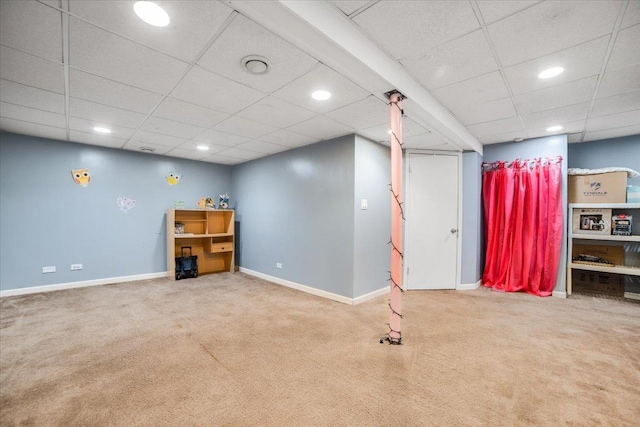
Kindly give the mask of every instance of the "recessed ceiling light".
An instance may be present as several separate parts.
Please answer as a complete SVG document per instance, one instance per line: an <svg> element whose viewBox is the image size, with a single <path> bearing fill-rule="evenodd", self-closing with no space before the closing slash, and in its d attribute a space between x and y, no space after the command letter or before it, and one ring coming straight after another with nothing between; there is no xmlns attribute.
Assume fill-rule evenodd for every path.
<svg viewBox="0 0 640 427"><path fill-rule="evenodd" d="M107 134L111 133L111 130L107 128L103 127L94 127L93 130L99 133Z"/></svg>
<svg viewBox="0 0 640 427"><path fill-rule="evenodd" d="M557 126L553 126L546 129L546 131L551 132L557 131L563 129L563 127L558 125Z"/></svg>
<svg viewBox="0 0 640 427"><path fill-rule="evenodd" d="M207 146L202 145L198 145L197 148L198 150L205 151L209 150L209 147Z"/></svg>
<svg viewBox="0 0 640 427"><path fill-rule="evenodd" d="M134 10L138 17L148 24L159 27L167 26L170 22L169 16L164 9L152 2L148 1L137 1L134 5Z"/></svg>
<svg viewBox="0 0 640 427"><path fill-rule="evenodd" d="M141 151L148 152L154 152L155 150L156 149L152 147L142 146L140 148Z"/></svg>
<svg viewBox="0 0 640 427"><path fill-rule="evenodd" d="M564 71L564 67L552 67L541 72L538 76L541 79L546 79L554 77L560 74Z"/></svg>
<svg viewBox="0 0 640 427"><path fill-rule="evenodd" d="M317 100L326 100L330 98L331 97L331 93L325 90L318 90L312 93L312 97Z"/></svg>
<svg viewBox="0 0 640 427"><path fill-rule="evenodd" d="M241 61L242 66L245 71L251 74L258 75L262 75L267 73L270 69L270 65L269 61L265 58L260 56L255 55L251 55L243 58Z"/></svg>

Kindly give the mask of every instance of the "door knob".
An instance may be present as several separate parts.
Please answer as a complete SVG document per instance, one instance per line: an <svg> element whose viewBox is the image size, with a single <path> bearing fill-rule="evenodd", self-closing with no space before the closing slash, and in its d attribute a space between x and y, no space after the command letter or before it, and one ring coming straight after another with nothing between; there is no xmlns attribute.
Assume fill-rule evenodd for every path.
<svg viewBox="0 0 640 427"><path fill-rule="evenodd" d="M451 228L451 230L450 230L452 234L456 233L457 231L457 229L455 228Z"/></svg>

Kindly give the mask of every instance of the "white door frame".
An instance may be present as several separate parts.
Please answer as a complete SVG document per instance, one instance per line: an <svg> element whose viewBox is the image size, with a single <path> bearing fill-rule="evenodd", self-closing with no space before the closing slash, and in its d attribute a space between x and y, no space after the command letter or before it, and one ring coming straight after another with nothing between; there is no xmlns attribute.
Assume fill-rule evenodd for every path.
<svg viewBox="0 0 640 427"><path fill-rule="evenodd" d="M462 153L457 151L430 150L418 149L407 149L405 152L404 173L406 184L402 194L408 195L408 189L410 185L410 175L409 171L410 165L410 157L412 154L427 155L445 155L456 156L458 159L458 198L457 219L458 241L456 253L456 269L455 290L459 289L461 277L462 234L463 233L462 226L462 205L463 201L462 194ZM408 217L405 223L403 239L404 245L404 251L405 256L409 249L406 236L410 235L410 222ZM408 266L403 264L403 289L407 291L408 275ZM410 200L405 197L404 201L405 211L408 215Z"/></svg>

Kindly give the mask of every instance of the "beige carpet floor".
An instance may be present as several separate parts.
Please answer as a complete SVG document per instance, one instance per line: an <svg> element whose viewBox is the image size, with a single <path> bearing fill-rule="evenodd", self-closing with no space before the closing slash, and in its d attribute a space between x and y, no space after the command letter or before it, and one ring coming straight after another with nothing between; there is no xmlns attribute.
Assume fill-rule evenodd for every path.
<svg viewBox="0 0 640 427"><path fill-rule="evenodd" d="M484 289L472 291L415 291L404 293L403 346L378 343L387 330L388 310L385 296L353 307L265 282L240 273L225 273L176 282L163 279L4 298L0 302L0 426L507 426L640 426L640 304L587 297L542 299L524 294L503 294Z"/></svg>

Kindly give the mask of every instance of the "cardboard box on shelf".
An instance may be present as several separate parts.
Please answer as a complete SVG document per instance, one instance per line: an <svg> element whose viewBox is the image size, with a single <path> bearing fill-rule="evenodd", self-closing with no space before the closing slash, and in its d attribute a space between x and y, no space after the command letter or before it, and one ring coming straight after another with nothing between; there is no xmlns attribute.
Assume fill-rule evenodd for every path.
<svg viewBox="0 0 640 427"><path fill-rule="evenodd" d="M624 296L624 278L622 275L609 273L598 272L582 270L572 270L572 288L574 292L588 292L620 297Z"/></svg>
<svg viewBox="0 0 640 427"><path fill-rule="evenodd" d="M612 209L573 209L573 226L572 232L575 234L585 234L610 235L611 233Z"/></svg>
<svg viewBox="0 0 640 427"><path fill-rule="evenodd" d="M587 175L570 175L568 178L568 195L569 203L625 203L627 199L627 172L608 172L610 173Z"/></svg>
<svg viewBox="0 0 640 427"><path fill-rule="evenodd" d="M598 257L617 265L625 265L625 251L623 246L596 245L594 244L590 245L584 244L574 244L572 250L572 257L576 257L581 254Z"/></svg>

